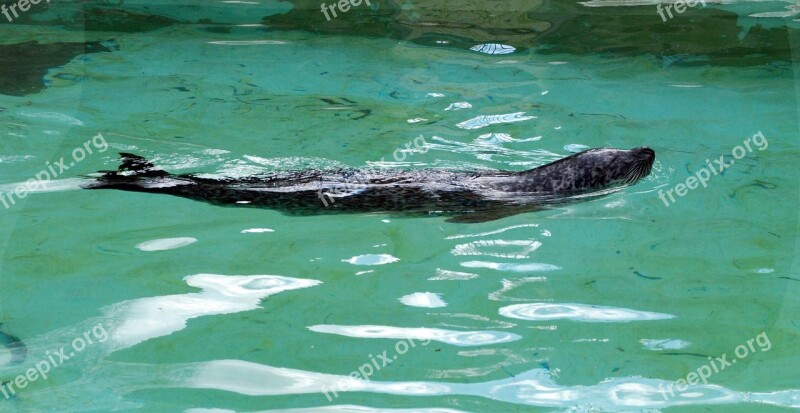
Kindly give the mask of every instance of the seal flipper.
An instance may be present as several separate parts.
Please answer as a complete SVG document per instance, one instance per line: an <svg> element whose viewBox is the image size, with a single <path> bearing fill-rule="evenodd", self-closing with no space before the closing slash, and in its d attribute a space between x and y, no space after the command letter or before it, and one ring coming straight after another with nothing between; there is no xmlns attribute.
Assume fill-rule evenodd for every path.
<svg viewBox="0 0 800 413"><path fill-rule="evenodd" d="M143 157L133 154L124 152L120 152L120 158L121 164L116 171L101 170L102 176L90 183L82 187L86 189L95 189L114 188L121 189L124 187L140 187L139 182L141 178L161 178L171 176L169 173L157 167Z"/></svg>
<svg viewBox="0 0 800 413"><path fill-rule="evenodd" d="M107 171L109 170L99 171L104 175L99 179L102 181L118 181L122 180L127 181L140 177L165 177L171 175L156 166L143 157L133 154L124 152L120 152L120 160L121 164L116 171Z"/></svg>
<svg viewBox="0 0 800 413"><path fill-rule="evenodd" d="M168 173L158 168L146 159L143 157L133 154L124 152L120 152L120 156L121 164L116 171L111 172L107 171L106 175L112 174L117 176L161 177L168 176Z"/></svg>
<svg viewBox="0 0 800 413"><path fill-rule="evenodd" d="M23 363L27 356L27 348L23 342L19 338L1 331L0 332L0 342L7 350L9 354L9 360L7 365L15 365ZM0 327L2 327L2 323L0 323Z"/></svg>

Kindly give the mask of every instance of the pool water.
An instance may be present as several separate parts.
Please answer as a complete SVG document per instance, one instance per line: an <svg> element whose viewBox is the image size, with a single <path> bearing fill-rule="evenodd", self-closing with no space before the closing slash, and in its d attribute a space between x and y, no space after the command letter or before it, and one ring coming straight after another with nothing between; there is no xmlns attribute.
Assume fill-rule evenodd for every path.
<svg viewBox="0 0 800 413"><path fill-rule="evenodd" d="M508 6L531 31L481 30L504 19L472 8L464 13L421 2L392 9L385 3L355 6L328 23L315 4L296 3L104 6L80 20L65 19L88 4L54 2L2 27L6 69L1 70L0 237L2 260L0 375L3 411L292 412L400 411L429 412L774 412L800 409L797 345L800 334L800 268L797 263L799 126L796 6L786 2L749 2L690 9L663 23L650 2L550 3L553 25L568 11L610 24L580 38L577 23L556 29ZM605 197L476 224L448 223L445 216L415 217L379 213L288 216L278 211L217 206L167 195L80 189L96 171L117 169L119 151L140 154L168 172L238 177L297 169L351 167L522 171L591 147L630 148L647 145L657 152L652 174L635 185ZM647 48L657 40L626 44L672 26L691 27L711 39L682 39L658 53ZM624 32L614 14L643 14L641 31ZM732 17L739 34L722 25L701 26L717 12ZM721 38L753 48L753 35L769 46L750 52L722 45ZM425 29L425 16L450 19L438 29ZM49 180L28 190L14 192L37 175ZM531 33L551 33L552 44L540 44ZM720 155L730 166L718 171Z"/></svg>

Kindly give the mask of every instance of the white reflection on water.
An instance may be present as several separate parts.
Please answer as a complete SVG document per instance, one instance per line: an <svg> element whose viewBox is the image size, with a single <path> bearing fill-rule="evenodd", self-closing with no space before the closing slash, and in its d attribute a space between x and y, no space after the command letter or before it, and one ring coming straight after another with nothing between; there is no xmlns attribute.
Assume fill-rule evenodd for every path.
<svg viewBox="0 0 800 413"><path fill-rule="evenodd" d="M276 232L272 229L268 228L247 228L249 229L242 230L241 233L263 233Z"/></svg>
<svg viewBox="0 0 800 413"><path fill-rule="evenodd" d="M545 263L528 263L524 264L512 263L504 263L484 261L468 261L461 263L461 266L469 268L487 268L499 271L520 272L552 271L561 269L559 266Z"/></svg>
<svg viewBox="0 0 800 413"><path fill-rule="evenodd" d="M571 303L529 303L510 305L499 309L499 314L511 318L537 321L561 319L588 322L621 322L668 319L676 317L674 315L621 308Z"/></svg>
<svg viewBox="0 0 800 413"><path fill-rule="evenodd" d="M513 113L496 115L480 115L476 117L460 123L456 125L456 127L469 130L474 129L478 129L495 124L519 122L533 119L537 116L525 116L525 112L517 112Z"/></svg>
<svg viewBox="0 0 800 413"><path fill-rule="evenodd" d="M437 268L436 275L427 279L431 281L452 280L467 280L479 277L477 274L461 272L453 271Z"/></svg>
<svg viewBox="0 0 800 413"><path fill-rule="evenodd" d="M38 185L34 186L27 190L26 182L10 183L0 185L0 192L12 193L20 186L25 187L28 194L33 193L43 193L80 190L88 182L84 179L80 178L67 178L65 179L61 179L46 181L38 181Z"/></svg>
<svg viewBox="0 0 800 413"><path fill-rule="evenodd" d="M508 54L512 53L517 49L512 46L502 44L494 43L489 43L487 44L480 44L470 47L470 50L493 55Z"/></svg>
<svg viewBox="0 0 800 413"><path fill-rule="evenodd" d="M270 413L274 412L297 413L362 413L366 412L375 413L467 413L465 411L443 408L419 408L407 409L379 408L366 406L352 405L333 405L331 406L326 406L303 408L297 408L273 410L266 410L255 412L247 412L250 413ZM195 408L197 409L187 409L183 413L237 413L233 410Z"/></svg>
<svg viewBox="0 0 800 413"><path fill-rule="evenodd" d="M662 394L660 389L666 389L673 382L636 376L610 378L593 385L559 385L552 378L548 370L539 368L524 372L514 377L482 382L458 383L423 381L365 381L348 376L269 366L241 360L215 360L206 362L164 365L122 363L104 361L92 370L93 374L107 378L87 386L85 381L66 383L58 388L33 389L24 394L52 407L52 411L85 411L85 405L77 405L71 396L79 392L86 397L92 397L92 411L141 407L131 403L129 394L146 389L197 389L220 390L247 396L274 396L308 394L307 401L321 405L327 404L321 389L337 387L339 393L360 392L407 396L474 396L512 404L564 409L573 412L640 412L677 406L725 404L764 404L787 407L800 408L800 390L792 389L761 393L731 390L717 385L693 385L683 392L676 392L674 397Z"/></svg>
<svg viewBox="0 0 800 413"><path fill-rule="evenodd" d="M192 237L177 237L175 238L164 238L145 241L136 245L136 248L143 251L158 251L176 249L197 242L197 239Z"/></svg>
<svg viewBox="0 0 800 413"><path fill-rule="evenodd" d="M539 224L522 224L505 227L500 229L491 231L473 234L461 234L449 236L444 239L456 239L474 237L479 237L483 236L494 235L505 232L511 230L521 228L535 228L539 227Z"/></svg>
<svg viewBox="0 0 800 413"><path fill-rule="evenodd" d="M216 45L239 46L247 46L270 45L279 45L287 44L291 43L287 41L275 40L244 40L240 41L228 40L221 40L219 41L210 41L207 43Z"/></svg>
<svg viewBox="0 0 800 413"><path fill-rule="evenodd" d="M112 351L133 346L145 340L170 334L186 327L187 320L201 316L234 313L258 308L261 299L283 291L310 287L322 283L316 280L302 279L271 275L235 276L208 274L195 274L184 278L188 285L202 289L202 292L142 298L118 303L109 310L110 319L120 319L111 333L111 343Z"/></svg>
<svg viewBox="0 0 800 413"><path fill-rule="evenodd" d="M358 391L379 392L391 394L420 395L441 395L451 393L450 385L430 382L378 382L362 380L347 376L319 373L286 368L280 368L237 360L216 360L187 366L193 374L181 384L189 388L218 389L253 396L318 393L323 388L342 388L341 383L346 382L348 391ZM185 370L180 374L186 374Z"/></svg>
<svg viewBox="0 0 800 413"><path fill-rule="evenodd" d="M405 305L414 307L435 308L444 307L448 305L441 297L439 293L425 292L418 292L413 294L405 295L398 300Z"/></svg>
<svg viewBox="0 0 800 413"><path fill-rule="evenodd" d="M479 240L457 245L452 249L451 254L458 256L487 256L499 258L522 259L526 259L543 244L535 240L506 240L498 239L496 240Z"/></svg>
<svg viewBox="0 0 800 413"><path fill-rule="evenodd" d="M388 254L366 254L352 257L348 259L344 259L340 261L356 265L383 265L399 261L399 258L393 256Z"/></svg>
<svg viewBox="0 0 800 413"><path fill-rule="evenodd" d="M346 376L275 367L237 360L218 360L177 367L168 377L186 377L174 380L168 387L179 387L223 390L251 396L258 396L318 393L322 387L330 388L344 381L353 381L348 386L349 391L415 396L452 395L471 395L510 403L555 408L592 408L592 411L617 412L646 409L657 409L681 405L699 405L745 403L759 403L793 407L800 407L800 390L787 390L768 393L737 392L717 385L693 385L688 391L666 399L659 389L672 383L664 380L635 377L612 378L594 385L561 386L553 381L548 371L544 369L536 369L525 372L515 377L478 383L412 382L397 382L365 381Z"/></svg>
<svg viewBox="0 0 800 413"><path fill-rule="evenodd" d="M498 301L504 300L505 301L529 301L529 297L519 298L509 297L505 294L512 290L513 290L522 285L528 283L535 283L547 281L547 277L524 277L516 280L502 279L502 285L503 287L499 290L489 293L488 298L489 300Z"/></svg>
<svg viewBox="0 0 800 413"><path fill-rule="evenodd" d="M430 340L437 341L458 346L471 346L495 344L515 341L522 338L516 334L496 331L459 331L431 328L411 328L370 325L351 326L333 325L316 325L308 327L310 331L340 335L358 338L380 338L403 339Z"/></svg>
<svg viewBox="0 0 800 413"><path fill-rule="evenodd" d="M641 339L640 342L644 347L650 350L658 351L667 350L676 350L688 348L691 343L687 341L678 339Z"/></svg>

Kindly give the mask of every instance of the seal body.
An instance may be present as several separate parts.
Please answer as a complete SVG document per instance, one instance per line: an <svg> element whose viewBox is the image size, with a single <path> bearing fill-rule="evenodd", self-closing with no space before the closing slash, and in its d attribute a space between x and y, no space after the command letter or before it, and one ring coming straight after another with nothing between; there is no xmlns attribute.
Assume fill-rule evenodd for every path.
<svg viewBox="0 0 800 413"><path fill-rule="evenodd" d="M351 212L373 212L455 216L451 221L474 222L490 220L580 198L607 193L607 189L615 189L635 182L649 174L655 158L654 150L644 147L628 150L604 148L587 150L530 170L519 172L496 171L492 172L456 172L440 170L365 170L349 169L320 171L309 170L233 179L226 178L212 179L190 175L173 175L159 169L142 157L121 152L122 164L117 171L107 171L86 189L113 189L174 195L219 205L270 208L297 215Z"/></svg>

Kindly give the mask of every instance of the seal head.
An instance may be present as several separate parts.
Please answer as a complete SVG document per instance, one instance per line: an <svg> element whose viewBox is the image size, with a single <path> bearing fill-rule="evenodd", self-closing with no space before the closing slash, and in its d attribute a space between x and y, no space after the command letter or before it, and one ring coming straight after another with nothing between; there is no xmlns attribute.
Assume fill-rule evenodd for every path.
<svg viewBox="0 0 800 413"><path fill-rule="evenodd" d="M609 148L600 148L587 150L531 170L520 172L499 189L510 192L521 192L537 195L559 197L581 194L619 186L633 184L650 173L655 157L655 152L646 146L628 150Z"/></svg>

